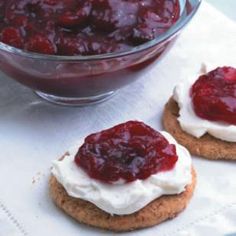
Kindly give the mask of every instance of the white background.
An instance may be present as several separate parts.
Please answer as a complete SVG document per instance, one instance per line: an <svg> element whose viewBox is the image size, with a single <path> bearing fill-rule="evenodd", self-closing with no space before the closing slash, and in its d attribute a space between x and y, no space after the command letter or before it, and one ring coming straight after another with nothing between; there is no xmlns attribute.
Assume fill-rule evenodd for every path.
<svg viewBox="0 0 236 236"><path fill-rule="evenodd" d="M223 12L225 14L232 19L236 21L236 0L205 0L214 6L219 10Z"/></svg>

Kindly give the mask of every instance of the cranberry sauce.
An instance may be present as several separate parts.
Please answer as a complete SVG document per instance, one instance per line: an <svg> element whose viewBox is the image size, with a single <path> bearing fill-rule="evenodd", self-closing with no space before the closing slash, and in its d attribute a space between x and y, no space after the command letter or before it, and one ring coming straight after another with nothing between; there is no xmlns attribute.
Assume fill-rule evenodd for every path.
<svg viewBox="0 0 236 236"><path fill-rule="evenodd" d="M98 133L93 134L87 137L84 143L80 148L75 158L76 164L80 167L92 178L108 183L116 182L122 179L126 182L130 182L139 179L146 179L151 175L161 171L169 170L173 168L178 158L176 151L175 145L171 144L158 132L141 122L135 121L129 121Z"/></svg>
<svg viewBox="0 0 236 236"><path fill-rule="evenodd" d="M164 32L172 26L178 19L180 12L178 0L74 0L7 0L9 1L0 0L0 41L15 47L34 52L46 54L65 55L92 55L123 51L151 40Z"/></svg>
<svg viewBox="0 0 236 236"><path fill-rule="evenodd" d="M229 124L236 125L236 69L231 67L220 67L204 75L200 76L198 80L194 84L191 90L191 94L192 102L195 113L200 117L212 121L216 121L225 122Z"/></svg>

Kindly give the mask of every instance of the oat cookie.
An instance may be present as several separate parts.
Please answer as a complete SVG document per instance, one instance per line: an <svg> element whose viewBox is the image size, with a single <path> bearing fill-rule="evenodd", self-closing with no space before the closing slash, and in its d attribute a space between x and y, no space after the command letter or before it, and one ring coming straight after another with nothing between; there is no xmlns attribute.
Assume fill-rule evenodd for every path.
<svg viewBox="0 0 236 236"><path fill-rule="evenodd" d="M115 231L129 231L141 228L149 227L160 223L168 219L174 218L180 212L185 209L193 194L196 182L196 174L193 168L192 171L192 183L188 185L183 193L176 195L169 195L163 196L153 201L139 211L129 215L117 216L119 215L111 215L105 212L97 207L93 204L87 201L81 199L70 197L67 193L63 187L56 179L53 175L50 178L49 184L50 190L50 194L52 198L56 205L69 215L79 222L92 226L98 227L104 229Z"/></svg>
<svg viewBox="0 0 236 236"><path fill-rule="evenodd" d="M200 138L197 138L189 134L182 130L180 125L177 119L179 115L179 109L178 105L174 99L170 98L168 102L165 106L163 117L163 123L164 127L177 141L179 143L186 147L190 152L191 154L203 157L208 159L215 160L219 159L226 160L236 160L236 143L224 141L216 138L208 134L206 134Z"/></svg>

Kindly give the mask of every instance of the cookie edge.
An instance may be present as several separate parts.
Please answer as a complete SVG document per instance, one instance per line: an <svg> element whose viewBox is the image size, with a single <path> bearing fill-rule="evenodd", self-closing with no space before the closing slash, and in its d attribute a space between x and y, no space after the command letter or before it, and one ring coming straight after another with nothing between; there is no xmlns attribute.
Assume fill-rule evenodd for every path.
<svg viewBox="0 0 236 236"><path fill-rule="evenodd" d="M52 174L50 178L49 185L50 195L54 203L68 215L70 216L80 223L116 232L129 231L153 226L161 223L162 222L175 217L186 208L193 194L196 184L196 173L193 167L192 170L192 180L191 184L187 185L185 191L179 194L171 195L165 195L153 201L146 206L140 210L132 214L128 215L111 215L100 209L93 204L87 201L81 199L70 197L67 193L64 188L57 180Z"/></svg>
<svg viewBox="0 0 236 236"><path fill-rule="evenodd" d="M200 138L197 138L189 134L182 130L178 120L179 112L179 107L176 101L171 97L165 106L162 119L162 122L165 129L167 131L177 140L177 142L184 146L189 150L191 154L211 160L225 160L236 161L236 143L229 142L218 139L214 137L209 134L206 134Z"/></svg>

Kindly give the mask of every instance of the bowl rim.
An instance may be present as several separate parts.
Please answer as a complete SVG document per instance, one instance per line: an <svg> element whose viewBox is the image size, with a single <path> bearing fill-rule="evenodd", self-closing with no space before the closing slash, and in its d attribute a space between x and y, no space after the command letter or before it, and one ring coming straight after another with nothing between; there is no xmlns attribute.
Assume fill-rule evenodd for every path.
<svg viewBox="0 0 236 236"><path fill-rule="evenodd" d="M200 7L202 0L184 0L184 4L182 12L178 20L164 33L152 40L138 46L133 47L126 51L95 55L89 55L85 56L77 55L72 56L54 55L42 54L38 53L30 52L20 49L14 47L6 44L0 41L0 50L12 53L21 56L29 58L41 60L56 61L89 61L105 59L109 59L126 56L148 49L156 45L161 43L170 38L180 31L192 18ZM188 7L187 4L190 4L191 8L190 13L186 15L185 9Z"/></svg>

